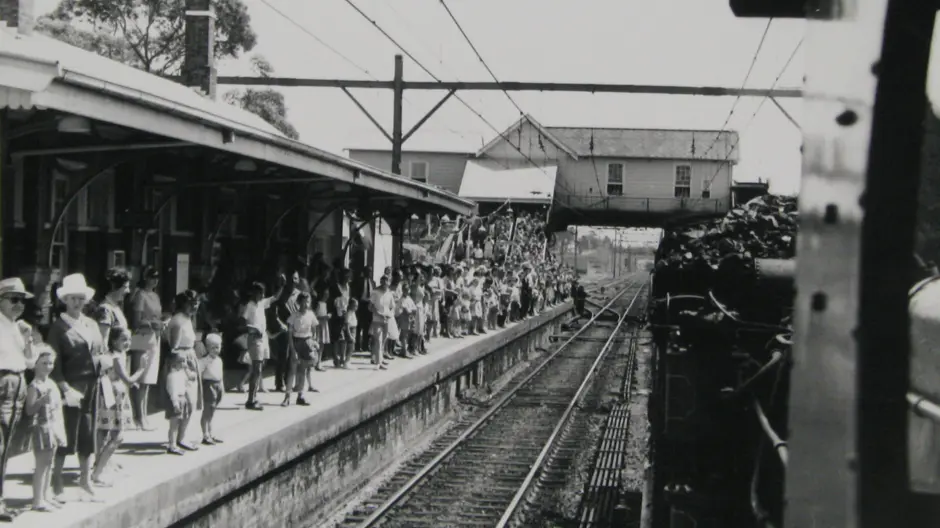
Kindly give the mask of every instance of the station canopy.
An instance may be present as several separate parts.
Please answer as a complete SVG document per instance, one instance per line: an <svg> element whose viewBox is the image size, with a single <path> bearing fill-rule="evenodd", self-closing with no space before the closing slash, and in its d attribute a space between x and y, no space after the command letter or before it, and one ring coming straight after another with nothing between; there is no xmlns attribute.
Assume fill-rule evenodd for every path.
<svg viewBox="0 0 940 528"><path fill-rule="evenodd" d="M0 109L6 109L10 155L80 155L158 150L159 154L153 160L161 174L187 174L182 180L203 186L292 184L316 189L317 198L354 205L368 202L375 211L443 212L467 215L477 210L475 204L437 187L428 185L289 139L258 116L227 103L211 99L186 86L38 34L22 34L0 23Z"/></svg>
<svg viewBox="0 0 940 528"><path fill-rule="evenodd" d="M517 203L548 204L552 202L557 174L557 166L532 167L508 169L488 166L472 161L467 161L458 195L462 198L480 203L509 201Z"/></svg>

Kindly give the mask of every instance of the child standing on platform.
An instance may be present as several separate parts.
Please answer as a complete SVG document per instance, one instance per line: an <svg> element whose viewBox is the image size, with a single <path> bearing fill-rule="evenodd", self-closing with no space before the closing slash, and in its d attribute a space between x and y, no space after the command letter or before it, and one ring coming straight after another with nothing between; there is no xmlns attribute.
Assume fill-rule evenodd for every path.
<svg viewBox="0 0 940 528"><path fill-rule="evenodd" d="M212 445L223 442L213 434L212 425L214 414L220 403L224 393L224 388L223 384L224 374L223 362L220 356L222 348L222 339L220 335L212 333L206 336L204 340L206 355L199 359L199 367L202 377L203 407L200 422L203 435L203 445Z"/></svg>
<svg viewBox="0 0 940 528"><path fill-rule="evenodd" d="M25 406L26 414L31 417L31 432L30 439L36 463L33 479L33 509L37 511L48 512L64 505L52 497L50 486L53 460L57 449L65 446L67 441L62 410L62 402L59 389L48 377L52 371L56 356L51 348L45 347L40 353L34 367L35 377L28 388Z"/></svg>
<svg viewBox="0 0 940 528"><path fill-rule="evenodd" d="M358 322L357 314L358 306L358 300L350 298L344 318L343 332L345 337L345 348L341 368L348 369L348 362L355 347L355 337L357 332Z"/></svg>
<svg viewBox="0 0 940 528"><path fill-rule="evenodd" d="M133 413L129 394L131 386L135 384L151 366L156 355L148 353L143 365L132 375L128 375L126 368L127 362L127 354L131 346L131 334L127 328L113 327L108 335L108 352L99 357L101 376L99 383L100 396L98 400L97 420L98 440L98 450L91 478L95 484L106 487L111 484L102 480L102 473L107 469L110 459L123 442L123 432L133 425Z"/></svg>
<svg viewBox="0 0 940 528"><path fill-rule="evenodd" d="M290 316L287 322L289 337L289 360L291 365L288 378L285 385L285 396L281 406L289 406L292 390L297 393L296 404L304 406L308 405L304 397L305 381L311 391L315 390L310 383L310 372L317 363L319 346L315 339L316 329L319 323L317 315L311 308L311 296L305 292L301 292L297 298L297 311Z"/></svg>

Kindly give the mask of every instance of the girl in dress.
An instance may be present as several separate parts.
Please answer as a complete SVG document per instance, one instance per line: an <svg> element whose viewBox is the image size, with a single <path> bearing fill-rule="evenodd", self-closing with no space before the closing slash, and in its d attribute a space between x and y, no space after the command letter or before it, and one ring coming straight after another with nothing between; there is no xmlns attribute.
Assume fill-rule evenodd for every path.
<svg viewBox="0 0 940 528"><path fill-rule="evenodd" d="M99 356L100 371L97 421L98 449L95 466L92 475L92 483L103 488L111 485L101 477L113 455L123 442L123 432L134 425L134 419L130 396L130 387L137 383L151 366L150 362L154 361L155 355L148 354L143 365L132 375L128 375L126 368L127 362L127 353L131 347L132 336L127 328L117 326L110 329L108 334L107 351Z"/></svg>
<svg viewBox="0 0 940 528"><path fill-rule="evenodd" d="M358 310L358 301L350 297L344 319L343 333L346 338L344 358L340 368L349 369L348 362L355 347L355 337L357 332L358 322L357 312Z"/></svg>
<svg viewBox="0 0 940 528"><path fill-rule="evenodd" d="M484 313L483 304L483 290L481 284L482 280L479 278L474 278L471 282L470 292L471 296L471 333L477 333L481 334L485 333L483 325L483 317Z"/></svg>
<svg viewBox="0 0 940 528"><path fill-rule="evenodd" d="M425 344L427 317L427 293L425 288L423 275L418 274L412 288L411 296L414 302L416 308L412 334L412 348L416 353L423 354L427 353Z"/></svg>
<svg viewBox="0 0 940 528"><path fill-rule="evenodd" d="M461 335L474 335L471 324L472 322L472 311L471 307L472 303L471 292L469 285L463 287L460 296L460 331Z"/></svg>
<svg viewBox="0 0 940 528"><path fill-rule="evenodd" d="M427 288L430 294L428 305L428 321L427 336L429 339L438 337L440 333L440 323L441 319L440 314L443 291L443 285L440 276L440 268L434 267L432 272L432 276L428 282Z"/></svg>
<svg viewBox="0 0 940 528"><path fill-rule="evenodd" d="M33 501L32 508L37 511L47 512L61 507L62 503L53 498L50 486L51 480L53 459L58 448L65 446L67 440L65 431L61 397L59 389L49 377L55 363L56 353L46 346L39 353L34 369L35 377L27 389L25 408L27 415L31 417L31 443L36 463L33 479Z"/></svg>
<svg viewBox="0 0 940 528"><path fill-rule="evenodd" d="M319 347L315 339L316 329L319 323L316 315L311 309L311 296L305 292L301 292L297 298L297 311L290 315L287 322L289 337L289 357L290 365L289 376L285 385L285 394L282 406L289 406L292 390L297 393L296 403L303 406L308 405L304 397L305 387L305 381L310 390L314 390L309 378L311 369L317 362Z"/></svg>

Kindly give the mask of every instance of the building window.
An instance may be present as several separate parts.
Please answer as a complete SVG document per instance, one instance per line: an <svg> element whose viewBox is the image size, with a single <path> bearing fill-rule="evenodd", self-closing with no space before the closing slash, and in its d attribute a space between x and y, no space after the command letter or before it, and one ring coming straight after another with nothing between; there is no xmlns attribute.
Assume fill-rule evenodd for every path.
<svg viewBox="0 0 940 528"><path fill-rule="evenodd" d="M620 163L610 163L607 167L607 196L623 196L623 180L624 166Z"/></svg>
<svg viewBox="0 0 940 528"><path fill-rule="evenodd" d="M428 183L428 173L429 169L428 162L422 161L412 161L410 164L410 175L411 179L424 183Z"/></svg>
<svg viewBox="0 0 940 528"><path fill-rule="evenodd" d="M121 250L115 250L109 252L108 257L108 268L126 268L126 255L125 251Z"/></svg>
<svg viewBox="0 0 940 528"><path fill-rule="evenodd" d="M701 197L705 199L711 198L710 197L711 178L703 180L702 185L702 193Z"/></svg>
<svg viewBox="0 0 940 528"><path fill-rule="evenodd" d="M48 221L51 223L54 221L59 211L64 207L68 194L68 176L54 171L51 186L51 197Z"/></svg>
<svg viewBox="0 0 940 528"><path fill-rule="evenodd" d="M77 225L82 228L105 228L109 229L114 227L114 204L115 183L113 174L105 174L84 188L77 197L76 203L77 211Z"/></svg>
<svg viewBox="0 0 940 528"><path fill-rule="evenodd" d="M691 188L692 170L691 165L677 165L675 168L675 177L674 198L687 198L691 196Z"/></svg>

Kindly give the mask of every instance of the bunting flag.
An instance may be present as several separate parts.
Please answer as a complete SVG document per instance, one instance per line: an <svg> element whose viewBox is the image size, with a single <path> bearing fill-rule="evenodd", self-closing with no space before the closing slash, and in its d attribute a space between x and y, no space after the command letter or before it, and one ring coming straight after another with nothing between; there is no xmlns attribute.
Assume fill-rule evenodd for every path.
<svg viewBox="0 0 940 528"><path fill-rule="evenodd" d="M513 220L510 231L509 240L509 247L507 251L507 257L512 254L512 251L515 245L514 242L514 237L515 239L517 225L519 218L517 215Z"/></svg>
<svg viewBox="0 0 940 528"><path fill-rule="evenodd" d="M363 225L359 228L358 233L360 237L361 242L365 250L368 250L372 248L374 244L372 233L371 225L368 223Z"/></svg>

